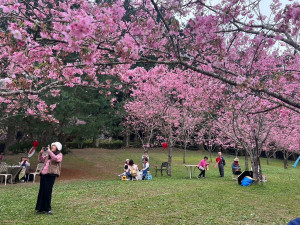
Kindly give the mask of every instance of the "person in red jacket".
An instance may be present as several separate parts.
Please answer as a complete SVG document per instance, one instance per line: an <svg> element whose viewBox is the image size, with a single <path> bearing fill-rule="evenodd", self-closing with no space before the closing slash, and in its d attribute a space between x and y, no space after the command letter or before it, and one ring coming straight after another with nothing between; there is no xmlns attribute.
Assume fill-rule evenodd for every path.
<svg viewBox="0 0 300 225"><path fill-rule="evenodd" d="M223 157L221 152L218 152L218 157L216 159L217 164L215 165L217 165L219 169L220 177L224 177L224 167L226 163L225 164L225 160L224 157Z"/></svg>

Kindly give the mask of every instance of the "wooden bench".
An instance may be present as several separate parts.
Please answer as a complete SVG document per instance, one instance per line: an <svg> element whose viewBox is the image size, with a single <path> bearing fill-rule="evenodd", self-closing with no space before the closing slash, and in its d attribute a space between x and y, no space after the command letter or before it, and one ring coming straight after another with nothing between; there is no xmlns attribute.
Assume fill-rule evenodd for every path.
<svg viewBox="0 0 300 225"><path fill-rule="evenodd" d="M160 165L162 166L155 166L155 176L157 176L157 172L160 171L161 172L161 176L163 176L163 171L165 170L168 176L168 162L164 162Z"/></svg>

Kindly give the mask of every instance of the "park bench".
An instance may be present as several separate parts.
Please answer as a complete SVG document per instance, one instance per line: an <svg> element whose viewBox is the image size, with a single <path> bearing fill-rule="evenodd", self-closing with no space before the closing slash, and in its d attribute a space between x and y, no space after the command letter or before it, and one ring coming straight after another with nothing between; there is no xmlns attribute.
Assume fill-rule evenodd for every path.
<svg viewBox="0 0 300 225"><path fill-rule="evenodd" d="M157 172L160 171L161 172L161 176L163 176L163 171L165 170L168 176L168 162L163 162L159 168L159 166L155 166L155 176L157 176Z"/></svg>
<svg viewBox="0 0 300 225"><path fill-rule="evenodd" d="M12 183L12 174L8 174L8 165L6 163L2 163L1 165L0 163L0 180L2 184L2 177L4 177L5 185L6 185L8 177L10 177L10 181L11 179L10 183Z"/></svg>
<svg viewBox="0 0 300 225"><path fill-rule="evenodd" d="M33 184L35 181L36 175L40 174L40 173L44 166L44 163L39 163L37 166L36 171L34 172L29 174L28 179L31 180L29 179L31 174L33 177Z"/></svg>

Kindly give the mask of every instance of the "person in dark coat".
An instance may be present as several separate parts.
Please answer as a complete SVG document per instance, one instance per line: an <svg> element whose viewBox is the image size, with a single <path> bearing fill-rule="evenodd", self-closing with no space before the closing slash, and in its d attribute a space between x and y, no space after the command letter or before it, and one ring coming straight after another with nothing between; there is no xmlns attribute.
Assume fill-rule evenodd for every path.
<svg viewBox="0 0 300 225"><path fill-rule="evenodd" d="M218 157L216 159L217 165L219 169L220 177L224 177L224 166L226 165L224 157L223 157L221 152L218 152Z"/></svg>

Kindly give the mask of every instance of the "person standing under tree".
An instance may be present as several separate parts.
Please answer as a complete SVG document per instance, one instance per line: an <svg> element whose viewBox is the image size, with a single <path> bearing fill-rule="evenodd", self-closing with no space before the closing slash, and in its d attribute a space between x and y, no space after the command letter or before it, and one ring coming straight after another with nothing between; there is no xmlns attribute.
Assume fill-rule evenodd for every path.
<svg viewBox="0 0 300 225"><path fill-rule="evenodd" d="M40 174L40 186L36 207L36 211L40 213L45 212L52 216L53 213L51 207L52 190L56 177L60 176L62 159L63 157L61 151L62 150L62 146L60 142L55 142L51 144L51 151L49 145L48 148L42 148L38 156L38 160L40 163L44 163L44 166ZM42 156L45 151L48 155Z"/></svg>
<svg viewBox="0 0 300 225"><path fill-rule="evenodd" d="M218 157L216 159L216 166L218 166L220 175L220 177L224 177L224 166L226 165L224 157L223 157L221 152L218 152Z"/></svg>
<svg viewBox="0 0 300 225"><path fill-rule="evenodd" d="M147 151L146 150L142 156L142 165L146 164L145 163L145 158L147 158L148 159L148 163L149 161L149 156Z"/></svg>

